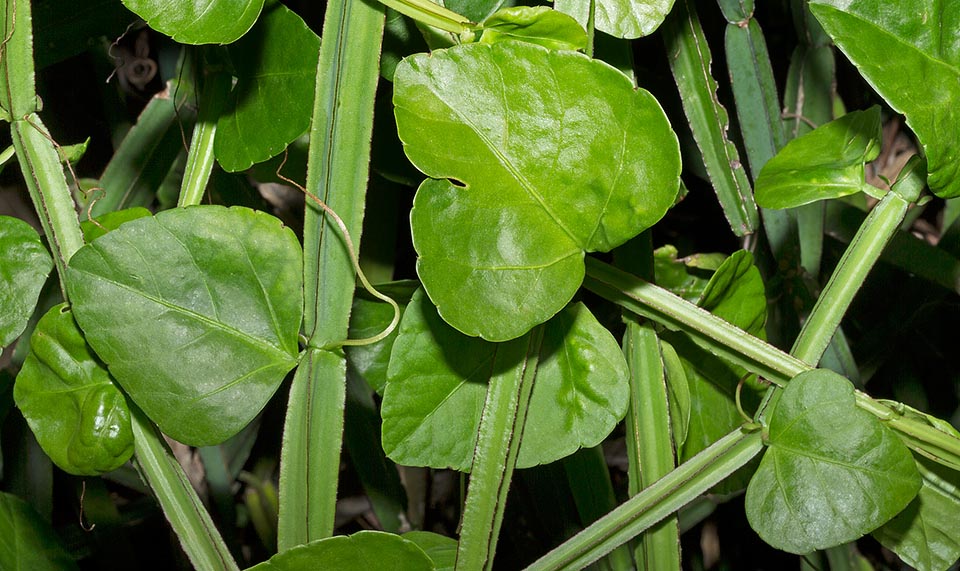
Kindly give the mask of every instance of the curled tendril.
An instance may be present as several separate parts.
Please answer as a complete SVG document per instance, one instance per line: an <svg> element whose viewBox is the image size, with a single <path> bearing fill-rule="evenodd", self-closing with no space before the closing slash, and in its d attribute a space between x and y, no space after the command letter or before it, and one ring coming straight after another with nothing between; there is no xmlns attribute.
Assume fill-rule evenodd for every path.
<svg viewBox="0 0 960 571"><path fill-rule="evenodd" d="M393 309L394 315L389 325L382 331L374 336L358 339L346 339L324 348L329 349L345 346L364 346L376 343L390 335L394 330L399 322L401 313L399 306L395 300L377 290L368 280L360 266L358 257L350 234L341 217L323 201L300 184L286 177L280 172L287 161L288 154L285 150L283 159L277 169L276 174L280 179L299 189L309 199L333 219L340 231L356 274L364 289L374 297L390 305Z"/></svg>

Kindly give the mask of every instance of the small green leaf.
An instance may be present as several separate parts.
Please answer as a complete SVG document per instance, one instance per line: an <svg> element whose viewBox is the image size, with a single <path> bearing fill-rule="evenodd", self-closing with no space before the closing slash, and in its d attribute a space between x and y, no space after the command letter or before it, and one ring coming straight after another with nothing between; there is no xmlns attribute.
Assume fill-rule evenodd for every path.
<svg viewBox="0 0 960 571"><path fill-rule="evenodd" d="M405 59L396 69L394 101L399 134L410 160L431 178L419 187L411 214L412 239L419 256L417 269L425 288L445 320L462 332L495 341L514 339L551 317L568 303L584 279L584 251L608 251L657 222L672 204L679 186L679 145L659 104L647 91L635 89L629 79L614 68L573 51L553 51L525 42L503 42L494 44L470 44Z"/></svg>
<svg viewBox="0 0 960 571"><path fill-rule="evenodd" d="M673 346L661 339L660 344L661 356L664 368L664 374L667 390L671 424L675 449L681 449L686 439L691 413L691 396L690 387L682 361Z"/></svg>
<svg viewBox="0 0 960 571"><path fill-rule="evenodd" d="M960 473L926 459L918 458L917 463L922 482L918 495L904 510L883 526L873 531L872 535L885 547L895 552L905 562L921 571L940 571L948 568L960 559L960 528L957 524L957 515L960 511Z"/></svg>
<svg viewBox="0 0 960 571"><path fill-rule="evenodd" d="M14 398L42 448L55 464L66 472L77 475L97 475L114 470L129 460L133 452L133 436L129 410L124 396L114 384L103 364L98 360L86 342L66 304L61 304L50 309L40 320L31 338L30 351L16 380Z"/></svg>
<svg viewBox="0 0 960 571"><path fill-rule="evenodd" d="M422 291L417 291L405 312L391 357L382 408L384 448L390 458L401 464L452 468L462 471L470 471L488 380L501 368L512 364L496 361L498 345L458 333L441 320ZM628 402L627 368L616 341L580 303L565 309L546 325L537 375L527 415L517 466L526 467L550 462L602 441L625 415Z"/></svg>
<svg viewBox="0 0 960 571"><path fill-rule="evenodd" d="M921 483L913 457L896 435L875 417L856 407L852 383L832 371L820 369L800 373L787 385L777 406L769 416L768 449L747 489L745 508L750 525L770 545L789 552L802 554L852 541L882 525L906 507L917 494Z"/></svg>
<svg viewBox="0 0 960 571"><path fill-rule="evenodd" d="M701 294L698 305L753 335L765 340L764 326L766 319L766 297L763 279L754 263L752 254L744 250L739 250L726 259L713 275Z"/></svg>
<svg viewBox="0 0 960 571"><path fill-rule="evenodd" d="M382 569L387 564L392 571L434 571L435 567L429 558L417 544L398 535L377 531L362 531L349 536L338 536L320 540L286 550L273 556L269 560L249 568L247 571L315 571L321 569L325 571L348 571Z"/></svg>
<svg viewBox="0 0 960 571"><path fill-rule="evenodd" d="M673 6L675 0L597 0L595 6L595 25L597 29L619 38L632 39L649 35L658 29Z"/></svg>
<svg viewBox="0 0 960 571"><path fill-rule="evenodd" d="M0 569L40 571L68 571L78 569L77 565L64 548L54 529L28 504L16 496L0 491Z"/></svg>
<svg viewBox="0 0 960 571"><path fill-rule="evenodd" d="M809 4L811 10L837 45L854 64L875 90L896 110L905 114L907 123L919 138L928 162L930 189L941 198L960 196L960 140L955 133L960 121L960 49L955 32L960 21L960 4L935 0L904 0L897 2L877 2L870 0L817 0Z"/></svg>
<svg viewBox="0 0 960 571"><path fill-rule="evenodd" d="M411 531L402 535L403 538L416 544L422 549L433 562L436 571L452 571L455 569L458 545L457 541L452 538L426 531Z"/></svg>
<svg viewBox="0 0 960 571"><path fill-rule="evenodd" d="M570 16L544 6L531 7L525 6L516 6L499 10L483 23L483 33L479 42L488 44L511 39L540 45L549 49L564 50L583 50L587 45L587 34L577 21Z"/></svg>
<svg viewBox="0 0 960 571"><path fill-rule="evenodd" d="M260 20L248 34L228 48L238 78L227 107L218 120L214 151L221 166L228 171L240 171L275 156L306 131L310 124L316 79L320 40L296 14L278 3L267 8Z"/></svg>
<svg viewBox="0 0 960 571"><path fill-rule="evenodd" d="M705 254L695 254L681 258L677 257L678 251L673 245L666 245L654 251L655 280L658 285L691 302L696 302L709 281L711 275L723 262L727 256L719 253Z"/></svg>
<svg viewBox="0 0 960 571"><path fill-rule="evenodd" d="M226 44L234 42L246 33L254 25L264 5L264 0L193 0L182 2L170 2L166 0L123 0L123 4L130 10L145 20L149 26L181 43L190 44Z"/></svg>
<svg viewBox="0 0 960 571"><path fill-rule="evenodd" d="M387 379L387 371L391 352L399 331L398 326L390 335L378 342L368 345L344 347L348 362L354 371L360 374L373 390L382 395ZM375 298L363 289L358 289L354 298L350 317L349 338L354 339L369 338L385 330L394 317L394 309L382 301ZM417 281L404 281L378 285L377 289L397 302L403 310L409 302L413 294L420 287Z"/></svg>
<svg viewBox="0 0 960 571"><path fill-rule="evenodd" d="M153 215L149 210L143 207L134 207L126 209L108 212L91 220L85 220L81 221L81 227L85 242L89 243L110 231L114 230L124 223L136 219Z"/></svg>
<svg viewBox="0 0 960 571"><path fill-rule="evenodd" d="M165 211L157 215L128 222L78 251L71 260L67 283L76 318L88 340L126 392L163 431L181 442L197 446L217 444L240 431L262 408L297 361L299 330L303 312L302 255L296 236L272 216L240 207L198 206Z"/></svg>
<svg viewBox="0 0 960 571"><path fill-rule="evenodd" d="M0 348L5 347L21 335L35 309L42 286L53 267L53 260L36 231L28 224L20 219L6 216L0 216Z"/></svg>
<svg viewBox="0 0 960 571"><path fill-rule="evenodd" d="M756 181L756 200L762 207L779 209L790 208L821 200L846 196L870 189L865 181L865 164L879 156L881 136L880 109L875 106L868 110L851 112L791 141L765 165Z"/></svg>

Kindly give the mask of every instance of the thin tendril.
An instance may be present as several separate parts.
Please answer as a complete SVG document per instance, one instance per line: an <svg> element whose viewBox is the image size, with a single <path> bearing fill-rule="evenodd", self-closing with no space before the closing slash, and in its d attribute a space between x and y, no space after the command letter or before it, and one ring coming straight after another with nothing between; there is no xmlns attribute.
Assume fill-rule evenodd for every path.
<svg viewBox="0 0 960 571"><path fill-rule="evenodd" d="M742 407L741 398L741 394L745 380L747 379L750 373L742 375L736 388L735 395L735 399L736 407L741 416L749 423L753 423L754 419L747 415Z"/></svg>
<svg viewBox="0 0 960 571"><path fill-rule="evenodd" d="M78 522L81 528L82 529L87 532L91 532L95 529L96 525L95 523L88 526L84 522L84 501L86 489L86 482L84 479L81 484L81 488L79 512Z"/></svg>
<svg viewBox="0 0 960 571"><path fill-rule="evenodd" d="M393 308L394 314L392 321L384 330L374 336L358 339L347 339L335 344L324 347L329 349L344 346L364 346L376 343L390 335L394 330L399 322L401 312L398 303L388 296L380 292L369 282L360 266L351 236L345 224L339 215L318 197L296 182L286 177L280 172L287 161L288 154L285 150L283 159L277 169L276 174L281 179L297 188L334 220L341 233L348 251L349 256L357 276L365 290L376 298L388 304Z"/></svg>
<svg viewBox="0 0 960 571"><path fill-rule="evenodd" d="M92 210L96 203L106 195L106 191L101 186L95 186L85 190L81 185L79 180L71 163L66 157L61 145L54 140L50 135L30 120L29 114L22 119L54 145L59 157L66 166L77 188L89 202L86 210L87 220L105 232L108 230L92 217ZM97 195L91 200L90 195L94 193Z"/></svg>

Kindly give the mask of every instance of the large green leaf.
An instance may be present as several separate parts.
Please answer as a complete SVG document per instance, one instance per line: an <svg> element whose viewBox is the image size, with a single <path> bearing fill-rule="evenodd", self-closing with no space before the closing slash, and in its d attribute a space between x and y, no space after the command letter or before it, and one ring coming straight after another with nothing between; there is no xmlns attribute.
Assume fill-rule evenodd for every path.
<svg viewBox="0 0 960 571"><path fill-rule="evenodd" d="M187 44L227 44L235 41L245 34L255 23L264 5L264 0L181 0L173 3L168 0L123 0L124 5L147 22L150 27L169 36L179 42Z"/></svg>
<svg viewBox="0 0 960 571"><path fill-rule="evenodd" d="M757 202L762 207L779 209L791 208L820 200L836 198L864 191L875 192L865 181L865 164L879 156L881 139L880 107L875 106L868 110L851 112L791 141L763 167L756 182L755 194Z"/></svg>
<svg viewBox="0 0 960 571"><path fill-rule="evenodd" d="M658 221L672 204L679 188L679 145L658 103L647 91L635 89L629 79L614 68L573 51L552 51L525 42L501 42L490 45L470 44L405 59L396 70L394 102L399 134L409 159L429 177L415 195L411 224L421 281L445 320L462 332L495 341L517 338L567 305L582 281L584 251L608 251Z"/></svg>
<svg viewBox="0 0 960 571"><path fill-rule="evenodd" d="M960 511L960 473L927 459L919 458L917 462L922 482L918 495L903 511L872 534L881 544L898 554L905 562L921 571L937 571L947 569L960 558L960 526L957 521L957 515Z"/></svg>
<svg viewBox="0 0 960 571"><path fill-rule="evenodd" d="M435 567L431 560L417 544L398 535L377 531L362 531L349 536L338 536L320 540L286 550L273 556L269 560L249 568L247 571L313 571L321 569L325 571L348 571L380 569L387 567L392 570L401 571L434 571Z"/></svg>
<svg viewBox="0 0 960 571"><path fill-rule="evenodd" d="M303 304L302 283L302 255L296 236L273 216L239 207L199 206L172 210L128 222L81 249L72 257L68 273L68 288L76 318L88 340L126 392L164 432L190 445L214 445L237 433L262 409L296 361Z"/></svg>
<svg viewBox="0 0 960 571"><path fill-rule="evenodd" d="M275 156L308 129L312 113L320 40L295 13L279 3L269 7L250 32L228 48L237 76L237 83L231 94L229 104L218 120L214 151L219 162L226 171L239 171Z"/></svg>
<svg viewBox="0 0 960 571"><path fill-rule="evenodd" d="M928 162L929 186L933 192L944 198L960 196L960 138L957 133L960 126L960 38L956 32L960 24L960 3L938 0L904 0L897 2L878 2L874 0L815 0L810 2L810 9L839 47L883 98L896 110L905 114L907 122L919 138Z"/></svg>
<svg viewBox="0 0 960 571"><path fill-rule="evenodd" d="M0 215L0 348L4 347L21 335L36 306L40 291L53 266L53 260L36 231L27 223L19 219Z"/></svg>
<svg viewBox="0 0 960 571"><path fill-rule="evenodd" d="M0 492L0 569L40 571L67 571L77 569L77 565L65 550L53 528L27 503L12 494Z"/></svg>
<svg viewBox="0 0 960 571"><path fill-rule="evenodd" d="M133 454L133 437L129 410L124 396L114 384L104 365L92 353L66 304L61 304L50 309L40 320L31 338L30 351L16 380L14 398L42 448L55 464L65 471L77 475L97 475L114 470L127 461Z"/></svg>
<svg viewBox="0 0 960 571"><path fill-rule="evenodd" d="M832 371L820 369L802 373L791 380L769 418L767 441L768 449L747 489L745 507L749 523L765 541L778 549L801 554L851 541L875 529L904 509L917 494L921 484L914 459L902 441L870 413L857 408L852 383Z"/></svg>
<svg viewBox="0 0 960 571"><path fill-rule="evenodd" d="M407 307L391 357L382 408L384 449L399 464L454 468L463 471L470 471L488 380L501 368L516 365L497 361L498 344L462 335L442 321L420 290ZM537 374L524 428L517 466L524 467L550 462L602 441L626 413L628 390L626 365L615 339L596 320L583 305L577 304L566 308L546 325Z"/></svg>
<svg viewBox="0 0 960 571"><path fill-rule="evenodd" d="M619 38L636 38L649 35L657 29L671 10L675 0L597 0L595 6L595 25L597 29Z"/></svg>

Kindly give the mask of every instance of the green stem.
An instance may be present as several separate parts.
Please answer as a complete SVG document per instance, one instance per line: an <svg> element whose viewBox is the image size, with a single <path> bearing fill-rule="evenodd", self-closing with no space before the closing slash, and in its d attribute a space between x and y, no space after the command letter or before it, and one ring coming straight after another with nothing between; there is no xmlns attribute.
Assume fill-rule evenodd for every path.
<svg viewBox="0 0 960 571"><path fill-rule="evenodd" d="M673 513L747 463L763 448L760 432L747 433L737 429L719 440L605 516L528 567L526 571L539 571L561 569L581 569Z"/></svg>
<svg viewBox="0 0 960 571"><path fill-rule="evenodd" d="M809 317L805 323L790 353L803 361L815 366L828 346L850 304L887 244L897 232L907 210L908 203L895 192L888 192L870 213L844 254L818 299Z"/></svg>
<svg viewBox="0 0 960 571"><path fill-rule="evenodd" d="M195 124L178 202L179 207L200 204L210 178L215 163L214 146L218 119L230 90L232 78L229 74L219 71L214 71L207 76L201 97L198 118Z"/></svg>
<svg viewBox="0 0 960 571"><path fill-rule="evenodd" d="M158 430L134 404L130 405L137 463L146 482L154 493L188 557L195 568L201 571L230 571L239 569L179 463L169 449Z"/></svg>
<svg viewBox="0 0 960 571"><path fill-rule="evenodd" d="M463 34L471 31L475 26L469 19L430 0L379 0L382 4L416 20L420 22L445 31L456 34Z"/></svg>
<svg viewBox="0 0 960 571"><path fill-rule="evenodd" d="M463 526L458 544L456 571L468 571L492 568L493 561L513 471L519 450L526 413L536 374L544 328L538 327L524 337L498 345L494 363L517 363L504 372L495 374L490 380L481 418L469 485L463 515Z"/></svg>
<svg viewBox="0 0 960 571"><path fill-rule="evenodd" d="M350 311L356 282L353 262L336 220L308 200L304 220L305 331L310 349L297 371L290 392L281 457L279 543L280 551L332 535L341 450L346 384L345 359L341 350L318 349L324 347L339 347L347 337ZM366 2L328 2L323 30L308 159L307 190L336 212L359 250L369 163L374 101L379 73L379 56L384 23L384 7Z"/></svg>

